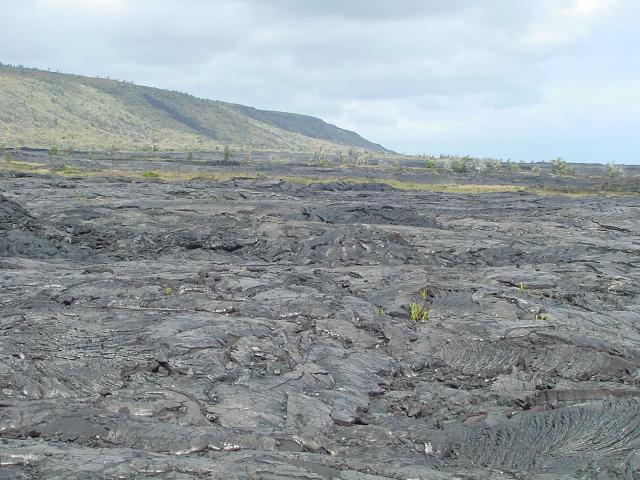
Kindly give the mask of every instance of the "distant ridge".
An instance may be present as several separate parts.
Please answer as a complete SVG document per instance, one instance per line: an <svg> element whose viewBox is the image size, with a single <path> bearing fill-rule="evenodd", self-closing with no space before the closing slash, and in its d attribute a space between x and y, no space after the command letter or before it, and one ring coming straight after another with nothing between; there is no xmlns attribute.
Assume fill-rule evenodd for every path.
<svg viewBox="0 0 640 480"><path fill-rule="evenodd" d="M57 73L27 68L1 65L0 70L0 144L14 147L92 149L136 149L155 148L165 150L190 149L211 149L224 145L291 150L340 149L353 148L384 152L388 150L361 137L357 133L334 126L314 117L297 114L264 110L220 101L202 99L183 93L143 86L116 80Z"/></svg>

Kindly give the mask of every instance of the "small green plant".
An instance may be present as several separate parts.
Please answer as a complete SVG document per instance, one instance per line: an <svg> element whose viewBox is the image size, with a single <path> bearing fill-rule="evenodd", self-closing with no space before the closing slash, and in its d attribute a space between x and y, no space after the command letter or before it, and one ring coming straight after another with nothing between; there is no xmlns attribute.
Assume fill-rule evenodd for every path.
<svg viewBox="0 0 640 480"><path fill-rule="evenodd" d="M144 172L143 172L142 176L147 179L155 179L159 178L160 175L158 173L151 171L146 171Z"/></svg>
<svg viewBox="0 0 640 480"><path fill-rule="evenodd" d="M385 314L385 311L383 307L377 306L375 309L375 314L381 316Z"/></svg>
<svg viewBox="0 0 640 480"><path fill-rule="evenodd" d="M169 296L173 294L174 292L173 288L172 288L168 286L166 287L164 287L163 292L166 296Z"/></svg>
<svg viewBox="0 0 640 480"><path fill-rule="evenodd" d="M429 294L428 289L424 288L422 288L421 290L420 288L419 294L422 299L425 300L427 299Z"/></svg>
<svg viewBox="0 0 640 480"><path fill-rule="evenodd" d="M570 176L575 174L575 169L569 166L566 161L565 161L560 157L550 161L551 168L551 172L553 175L566 176Z"/></svg>
<svg viewBox="0 0 640 480"><path fill-rule="evenodd" d="M223 155L225 161L230 161L233 159L234 155L232 151L228 145L225 145Z"/></svg>
<svg viewBox="0 0 640 480"><path fill-rule="evenodd" d="M540 312L535 315L535 320L542 321L546 321L550 320L550 316L548 313L544 312Z"/></svg>
<svg viewBox="0 0 640 480"><path fill-rule="evenodd" d="M52 146L49 150L48 152L50 156L57 156L59 153L58 149L56 146Z"/></svg>
<svg viewBox="0 0 640 480"><path fill-rule="evenodd" d="M417 322L419 321L424 322L429 320L429 311L428 307L422 306L415 302L412 302L409 306L409 316L410 320Z"/></svg>
<svg viewBox="0 0 640 480"><path fill-rule="evenodd" d="M527 284L524 282L520 282L518 286L518 288L520 291L524 291L527 290Z"/></svg>

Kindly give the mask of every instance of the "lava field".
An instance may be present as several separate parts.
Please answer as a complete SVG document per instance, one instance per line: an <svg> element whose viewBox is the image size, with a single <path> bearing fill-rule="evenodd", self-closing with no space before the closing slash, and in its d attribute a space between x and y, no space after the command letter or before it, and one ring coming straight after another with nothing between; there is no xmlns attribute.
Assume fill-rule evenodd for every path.
<svg viewBox="0 0 640 480"><path fill-rule="evenodd" d="M261 166L269 175L259 178L165 180L121 175L81 175L3 170L0 174L0 479L334 479L338 480L640 478L640 197L634 194L598 195L538 194L526 190L476 193L399 190L376 180L383 170L367 169L367 182L330 181L301 184L286 180L285 174L322 176L323 169L300 164ZM160 168L181 170L201 167L171 160L141 161L89 160L80 155L65 161L80 168L115 170ZM548 176L523 183L597 182L589 176L563 180ZM239 171L253 168L243 164L205 167ZM475 178L467 181L506 184L512 180ZM53 168L55 160L43 155L38 161Z"/></svg>

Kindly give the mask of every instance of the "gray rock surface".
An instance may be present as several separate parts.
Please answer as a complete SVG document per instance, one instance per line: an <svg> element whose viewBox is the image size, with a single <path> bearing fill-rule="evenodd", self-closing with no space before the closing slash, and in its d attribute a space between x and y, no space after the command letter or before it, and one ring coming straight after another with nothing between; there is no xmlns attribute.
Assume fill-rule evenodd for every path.
<svg viewBox="0 0 640 480"><path fill-rule="evenodd" d="M471 195L398 191L385 185L316 184L306 187L281 181L249 180L167 182L118 178L72 178L4 172L0 210L0 479L152 478L157 479L361 479L640 478L640 204L637 196L540 196L522 192ZM409 306L413 301L429 311L429 321L410 321Z"/></svg>

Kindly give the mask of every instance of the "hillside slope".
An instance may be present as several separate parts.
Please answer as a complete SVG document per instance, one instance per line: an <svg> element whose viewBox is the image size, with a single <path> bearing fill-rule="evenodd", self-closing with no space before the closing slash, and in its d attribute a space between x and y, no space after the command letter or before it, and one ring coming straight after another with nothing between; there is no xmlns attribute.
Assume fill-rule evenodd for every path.
<svg viewBox="0 0 640 480"><path fill-rule="evenodd" d="M336 127L314 117L280 112L265 111L225 102L202 99L186 94L113 80L47 72L39 70L0 66L0 143L9 146L22 146L48 148L99 149L109 148L130 149L154 148L165 149L209 149L228 144L247 147L295 150L330 149L354 147L377 151L386 151L382 146L370 142L353 132Z"/></svg>

